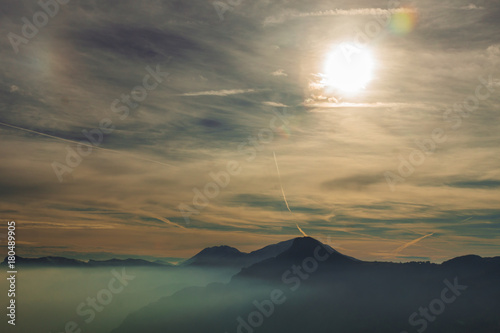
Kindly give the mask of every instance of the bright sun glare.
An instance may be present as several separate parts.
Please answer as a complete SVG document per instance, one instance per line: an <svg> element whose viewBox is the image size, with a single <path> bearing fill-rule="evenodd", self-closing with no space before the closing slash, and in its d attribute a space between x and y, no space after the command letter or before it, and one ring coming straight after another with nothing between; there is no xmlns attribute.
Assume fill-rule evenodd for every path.
<svg viewBox="0 0 500 333"><path fill-rule="evenodd" d="M371 81L373 73L374 61L371 52L366 48L349 43L342 43L333 50L327 57L324 70L324 85L328 88L332 88L347 93L356 93L365 88L366 84Z"/></svg>

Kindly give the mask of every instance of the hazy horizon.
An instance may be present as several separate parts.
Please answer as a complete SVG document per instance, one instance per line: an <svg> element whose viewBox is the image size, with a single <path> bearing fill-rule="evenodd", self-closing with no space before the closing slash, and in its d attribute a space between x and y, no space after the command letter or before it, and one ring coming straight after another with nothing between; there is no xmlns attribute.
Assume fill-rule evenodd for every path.
<svg viewBox="0 0 500 333"><path fill-rule="evenodd" d="M225 244L219 244L217 245L209 246L206 248L196 250L192 255L184 258L161 257L130 255L125 254L117 255L110 253L93 254L90 256L76 253L74 254L63 253L56 256L50 254L46 255L41 254L36 256L21 256L19 257L34 259L46 257L59 257L78 260L85 262L89 262L90 260L103 261L114 259L122 260L133 259L139 259L151 262L160 261L164 264L170 264L175 267L180 265L205 249L223 246L228 246L236 249L243 253L247 254L273 244L267 244L262 247L254 248L246 251L242 251L235 247ZM478 255L474 253L464 253L453 257L443 259L439 261L428 260L427 258L417 257L406 257L402 260L398 258L392 259L373 260L373 261L386 262L399 262L403 263L408 262L420 262L429 261L432 263L440 264L446 261L459 257L471 255ZM352 256L347 252L339 251L333 247L337 251L345 255ZM325 245L332 245L328 242L332 239L327 240L323 240ZM487 256L483 256L483 258L488 258ZM500 257L497 255L492 257ZM356 258L362 260L364 259Z"/></svg>

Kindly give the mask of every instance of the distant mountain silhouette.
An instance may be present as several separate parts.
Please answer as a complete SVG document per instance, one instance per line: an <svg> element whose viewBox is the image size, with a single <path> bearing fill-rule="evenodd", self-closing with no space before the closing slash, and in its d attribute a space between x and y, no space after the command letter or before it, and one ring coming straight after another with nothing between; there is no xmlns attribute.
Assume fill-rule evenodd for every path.
<svg viewBox="0 0 500 333"><path fill-rule="evenodd" d="M94 260L89 260L88 263L89 266L97 267L104 266L148 266L157 267L168 266L172 266L172 265L144 260L140 259L132 259L112 259L100 261Z"/></svg>
<svg viewBox="0 0 500 333"><path fill-rule="evenodd" d="M87 265L85 262L78 260L74 259L70 259L62 257L55 257L51 256L38 258L24 258L17 255L15 261L16 267L33 267L37 266L52 267L83 267ZM8 262L7 256L1 265L7 265L7 260Z"/></svg>
<svg viewBox="0 0 500 333"><path fill-rule="evenodd" d="M486 258L475 256L466 256L453 259L441 264L417 262L408 263L364 262L344 255L312 238L302 237L289 241L289 246L280 245L281 252L276 249L259 254L266 259L244 268L226 284L216 283L203 287L189 287L149 305L129 315L113 333L151 332L264 333L295 333L304 332L325 333L396 332L485 333L500 332L500 257ZM245 254L231 248L209 250L203 255L214 253L218 256L222 253L230 258L247 258ZM269 257L271 251L276 255Z"/></svg>
<svg viewBox="0 0 500 333"><path fill-rule="evenodd" d="M240 265L241 262L246 255L235 248L228 246L218 246L206 248L201 251L193 257L182 263L182 265L201 266L231 266Z"/></svg>
<svg viewBox="0 0 500 333"><path fill-rule="evenodd" d="M226 245L206 248L191 258L183 262L180 266L215 268L229 267L232 268L238 268L246 267L263 260L274 257L289 248L294 240L289 240L268 246L258 250L248 253L241 252L235 248ZM163 267L173 267L176 266L158 259L153 262L141 259L126 259L90 260L87 262L80 260L53 256L37 258L27 258L16 256L16 265L31 267L93 267L116 266L140 266ZM6 257L0 265L7 265L7 257Z"/></svg>
<svg viewBox="0 0 500 333"><path fill-rule="evenodd" d="M203 250L191 258L182 263L183 266L194 266L217 267L229 267L240 268L249 266L253 264L276 256L290 248L294 240L289 240L268 246L261 249L248 253L241 252L235 248L227 246L219 246L207 248Z"/></svg>
<svg viewBox="0 0 500 333"><path fill-rule="evenodd" d="M70 259L62 257L55 257L51 256L38 258L27 258L16 256L16 266L19 267L96 267L119 266L140 266L163 267L169 267L173 265L156 262L152 262L140 259L113 259L100 261L94 260L90 260L87 262L75 259ZM2 265L7 265L7 256L1 264Z"/></svg>
<svg viewBox="0 0 500 333"><path fill-rule="evenodd" d="M239 268L246 267L263 260L274 257L289 248L294 240L290 240L267 246L259 250L248 253L241 252L235 248L226 245L206 248L191 258L183 262L180 266L203 267L212 267L217 268L224 267ZM36 258L27 258L16 256L16 265L31 267L92 267L115 266L140 266L163 267L173 267L176 266L161 260L157 260L153 262L141 259L125 259L91 260L87 261L52 256ZM4 260L0 265L7 265L7 256Z"/></svg>

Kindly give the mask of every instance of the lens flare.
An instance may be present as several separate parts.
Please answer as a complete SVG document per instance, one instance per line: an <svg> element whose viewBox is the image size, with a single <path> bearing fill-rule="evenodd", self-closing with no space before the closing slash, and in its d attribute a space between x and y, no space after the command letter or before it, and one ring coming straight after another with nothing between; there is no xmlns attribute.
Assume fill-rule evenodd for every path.
<svg viewBox="0 0 500 333"><path fill-rule="evenodd" d="M404 9L396 12L392 16L388 27L391 32L398 35L404 35L408 34L414 30L418 20L418 13L416 9L412 8L402 8Z"/></svg>

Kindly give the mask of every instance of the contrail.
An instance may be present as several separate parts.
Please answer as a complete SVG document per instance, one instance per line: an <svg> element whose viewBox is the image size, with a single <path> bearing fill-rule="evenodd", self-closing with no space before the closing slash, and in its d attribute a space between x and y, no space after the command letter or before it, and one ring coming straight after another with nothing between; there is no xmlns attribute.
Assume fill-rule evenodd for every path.
<svg viewBox="0 0 500 333"><path fill-rule="evenodd" d="M169 225L171 225L182 229L186 229L186 228L179 224L173 222L158 215L142 210L145 214L153 218L155 218Z"/></svg>
<svg viewBox="0 0 500 333"><path fill-rule="evenodd" d="M425 238L433 235L433 233L427 235L425 235L421 237L411 241L401 246L394 251L394 253L398 253L404 249L408 247L417 243Z"/></svg>
<svg viewBox="0 0 500 333"><path fill-rule="evenodd" d="M292 212L288 204L284 190L282 185L280 173L278 165L276 156L274 150L273 153L274 159L278 174L279 180L280 185L282 193L287 209L291 212Z"/></svg>
<svg viewBox="0 0 500 333"><path fill-rule="evenodd" d="M0 125L16 129L23 131L33 133L42 136L48 137L53 139L62 141L74 144L78 144L95 149L111 152L122 155L127 155L136 159L156 163L164 166L173 167L173 165L171 165L153 160L148 159L136 156L130 153L126 153L111 149L92 145L81 142L70 140L51 135L36 131L20 127L0 122Z"/></svg>
<svg viewBox="0 0 500 333"><path fill-rule="evenodd" d="M343 228L337 229L339 228L333 228L329 230L336 231L338 231L361 236L373 239L378 239L387 241L391 242L395 242L399 243L406 244L405 242L393 239L390 239L372 235L365 234L347 230ZM442 251L442 250L422 245L419 245L419 246L437 251ZM395 251L391 252L394 253Z"/></svg>
<svg viewBox="0 0 500 333"><path fill-rule="evenodd" d="M298 225L297 223L296 225L297 227L300 232L301 232L304 237L309 237Z"/></svg>
<svg viewBox="0 0 500 333"><path fill-rule="evenodd" d="M275 163L277 170L279 181L279 182L284 200L286 206L290 213L292 213L292 212L287 201L285 193L282 185L280 173L279 169L275 152L273 150L273 154ZM296 226L301 233L304 237L309 237L298 225L296 222Z"/></svg>

